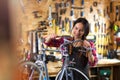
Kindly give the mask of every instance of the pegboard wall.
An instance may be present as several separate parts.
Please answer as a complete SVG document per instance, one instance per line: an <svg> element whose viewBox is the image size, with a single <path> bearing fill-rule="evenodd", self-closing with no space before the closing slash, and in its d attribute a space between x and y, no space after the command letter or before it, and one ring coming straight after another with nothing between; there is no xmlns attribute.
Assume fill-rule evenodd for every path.
<svg viewBox="0 0 120 80"><path fill-rule="evenodd" d="M106 55L108 46L108 44L113 42L112 38L111 40L111 35L113 36L109 27L110 26L110 22L114 22L120 26L119 19L120 16L116 13L116 7L114 6L119 5L119 0L79 0L15 0L17 1L13 3L18 5L14 6L16 7L16 10L17 14L13 16L17 17L16 18L16 33L18 40L22 39L22 50L24 46L25 49L27 45L28 46L28 36L29 31L34 30L41 27L46 27L48 31L47 34L54 33L58 34L59 35L70 35L70 31L74 20L80 17L84 17L89 21L90 25L90 34L95 35L96 37L96 45L97 53L101 54ZM116 15L117 14L117 19L115 19ZM43 22L43 25L41 25L41 22ZM119 13L120 11L120 10L117 10ZM44 21L45 23L47 25L44 25ZM102 42L104 43L101 43Z"/></svg>

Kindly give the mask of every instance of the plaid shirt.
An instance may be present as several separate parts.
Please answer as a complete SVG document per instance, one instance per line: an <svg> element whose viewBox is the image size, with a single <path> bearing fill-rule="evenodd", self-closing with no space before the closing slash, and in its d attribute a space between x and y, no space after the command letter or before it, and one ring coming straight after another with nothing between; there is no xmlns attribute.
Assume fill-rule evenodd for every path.
<svg viewBox="0 0 120 80"><path fill-rule="evenodd" d="M64 38L59 38L61 39L52 39L49 43L45 43L47 46L52 47L58 47L64 42ZM92 53L92 54L94 57L94 62L90 62L89 60L89 65L91 66L95 66L98 60L96 54L96 50L93 42L90 41L91 48L93 48Z"/></svg>

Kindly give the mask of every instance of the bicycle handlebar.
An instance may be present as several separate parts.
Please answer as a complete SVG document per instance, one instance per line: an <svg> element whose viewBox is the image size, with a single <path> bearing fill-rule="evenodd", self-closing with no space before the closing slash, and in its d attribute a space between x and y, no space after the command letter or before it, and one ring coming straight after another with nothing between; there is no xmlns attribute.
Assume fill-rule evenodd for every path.
<svg viewBox="0 0 120 80"><path fill-rule="evenodd" d="M76 42L80 42L79 41L83 42L83 40L79 39L80 40L69 41L71 40L64 39L64 43L59 46L61 47L65 45L72 44ZM89 48L84 46L81 46L88 51L93 50L93 48Z"/></svg>
<svg viewBox="0 0 120 80"><path fill-rule="evenodd" d="M82 41L80 42L84 41L80 39L78 40L71 41L64 38L64 42L60 45L59 49L55 50L54 48L54 50L52 49L44 48L44 45L42 44L42 46L41 50L38 51L48 51L55 52L59 52L64 55L69 52L68 51L67 49L62 49L65 48L65 45L72 44L76 42ZM93 50L93 48L88 47L90 48L83 46L80 47L82 48L78 51L83 52L85 52ZM44 42L44 38L40 38L42 39L42 43L43 43Z"/></svg>

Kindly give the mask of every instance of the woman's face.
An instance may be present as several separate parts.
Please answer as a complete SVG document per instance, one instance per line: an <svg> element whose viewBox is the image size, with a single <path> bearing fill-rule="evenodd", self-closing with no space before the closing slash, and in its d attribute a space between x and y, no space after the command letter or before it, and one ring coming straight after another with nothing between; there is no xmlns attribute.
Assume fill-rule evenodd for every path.
<svg viewBox="0 0 120 80"><path fill-rule="evenodd" d="M75 39L81 39L84 33L84 25L82 23L78 23L73 27L72 31L72 35L74 38Z"/></svg>

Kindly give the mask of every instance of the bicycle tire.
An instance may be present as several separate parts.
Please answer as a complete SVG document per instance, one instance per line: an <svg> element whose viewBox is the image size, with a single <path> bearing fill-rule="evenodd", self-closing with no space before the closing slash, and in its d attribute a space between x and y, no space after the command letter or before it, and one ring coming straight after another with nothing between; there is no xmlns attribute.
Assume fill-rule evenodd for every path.
<svg viewBox="0 0 120 80"><path fill-rule="evenodd" d="M81 71L75 68L69 67L67 67L67 70L70 69L68 70L75 71L81 75L86 79L84 80L89 80L89 78ZM63 80L67 80L65 78L63 79L63 75L62 78L60 79L60 76L62 72L62 70L60 70L56 76L55 80ZM66 74L62 74L64 75ZM74 79L73 78L73 80L74 80ZM81 80L81 79L80 78L80 80Z"/></svg>
<svg viewBox="0 0 120 80"><path fill-rule="evenodd" d="M28 61L27 61L20 63L18 67L20 76L19 78L21 78L18 80L36 80L36 79L40 80L44 80L44 74L42 70L41 69L43 66L43 64L39 65L42 67L40 67L36 64L32 62ZM25 73L24 71L25 69Z"/></svg>

